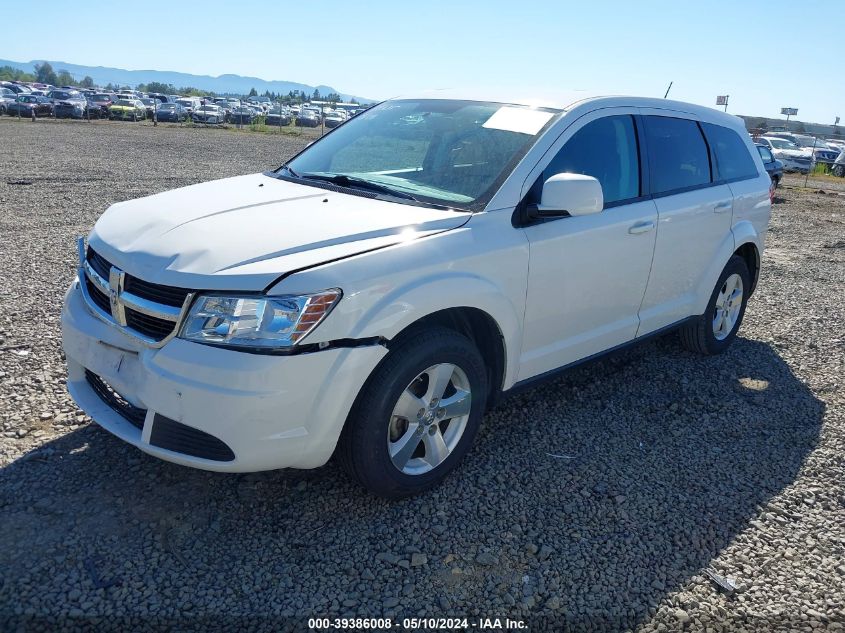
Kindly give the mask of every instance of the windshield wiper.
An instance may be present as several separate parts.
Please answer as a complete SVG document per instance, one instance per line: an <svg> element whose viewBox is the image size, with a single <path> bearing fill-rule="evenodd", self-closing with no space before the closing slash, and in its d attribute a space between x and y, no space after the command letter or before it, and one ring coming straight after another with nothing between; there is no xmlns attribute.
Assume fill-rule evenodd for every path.
<svg viewBox="0 0 845 633"><path fill-rule="evenodd" d="M281 170L284 170L293 177L296 178L300 178L299 174L297 173L291 168L286 164L285 164L280 167Z"/></svg>
<svg viewBox="0 0 845 633"><path fill-rule="evenodd" d="M343 174L337 174L327 175L319 174L305 173L298 177L308 180L315 180L328 182L339 185L344 187L368 190L400 198L419 202L414 196L368 180Z"/></svg>

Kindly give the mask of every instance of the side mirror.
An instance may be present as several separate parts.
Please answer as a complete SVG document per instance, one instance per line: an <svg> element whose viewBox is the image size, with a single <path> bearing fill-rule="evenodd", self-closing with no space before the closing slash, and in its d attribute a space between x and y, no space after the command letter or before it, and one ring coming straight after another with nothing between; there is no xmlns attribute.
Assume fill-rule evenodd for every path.
<svg viewBox="0 0 845 633"><path fill-rule="evenodd" d="M603 194L601 185L597 179L586 175L567 173L561 173L553 176L544 182L540 203L529 208L529 216L533 218L546 218L587 215L601 212L603 208Z"/></svg>

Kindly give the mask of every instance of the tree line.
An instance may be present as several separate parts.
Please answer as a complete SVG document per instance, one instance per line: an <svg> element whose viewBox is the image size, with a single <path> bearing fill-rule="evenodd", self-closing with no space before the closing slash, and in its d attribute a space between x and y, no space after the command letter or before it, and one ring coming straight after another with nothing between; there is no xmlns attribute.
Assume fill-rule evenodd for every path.
<svg viewBox="0 0 845 633"><path fill-rule="evenodd" d="M0 80L9 81L34 82L49 84L54 86L73 85L87 88L94 87L94 80L89 76L85 76L81 81L77 81L67 70L62 69L56 72L48 62L35 65L33 74L7 65L0 67Z"/></svg>
<svg viewBox="0 0 845 633"><path fill-rule="evenodd" d="M33 74L10 66L0 66L0 80L8 81L35 82L56 86L73 85L85 88L96 87L91 76L86 76L78 82L67 70L60 69L57 73L48 61L35 65ZM324 95L316 87L311 94L298 90L291 90L287 94L265 91L263 96L267 97L273 102L281 102L285 104L297 104L312 101L325 101L335 103L343 101L340 94L334 92ZM173 85L160 82L151 82L136 85L135 89L146 93L176 94L201 97L238 96L231 93L218 93L189 86L178 88ZM102 88L107 91L115 91L132 88L129 86L109 83ZM259 96L257 90L253 86L247 97ZM353 98L352 103L358 103Z"/></svg>

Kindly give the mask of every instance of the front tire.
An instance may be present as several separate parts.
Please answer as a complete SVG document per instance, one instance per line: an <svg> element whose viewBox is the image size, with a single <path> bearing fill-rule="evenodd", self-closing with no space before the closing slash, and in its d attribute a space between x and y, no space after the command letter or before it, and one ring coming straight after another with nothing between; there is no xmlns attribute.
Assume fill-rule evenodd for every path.
<svg viewBox="0 0 845 633"><path fill-rule="evenodd" d="M337 455L342 466L370 492L385 498L400 498L421 493L441 482L458 464L468 451L480 425L488 393L487 372L482 356L471 340L451 330L439 327L423 330L402 338L373 372L352 408L339 442Z"/></svg>
<svg viewBox="0 0 845 633"><path fill-rule="evenodd" d="M722 353L729 347L735 338L743 319L751 286L751 277L745 261L737 255L733 255L724 269L712 293L704 314L684 325L680 330L681 342L688 350L706 355L713 355Z"/></svg>

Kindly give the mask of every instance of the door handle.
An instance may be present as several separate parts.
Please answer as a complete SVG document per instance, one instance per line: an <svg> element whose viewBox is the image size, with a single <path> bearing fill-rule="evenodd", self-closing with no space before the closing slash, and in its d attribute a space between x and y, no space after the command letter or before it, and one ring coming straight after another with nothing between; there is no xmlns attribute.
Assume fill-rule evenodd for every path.
<svg viewBox="0 0 845 633"><path fill-rule="evenodd" d="M653 221L648 221L644 222L639 222L631 226L628 230L629 234L640 234L648 232L654 229L655 225Z"/></svg>
<svg viewBox="0 0 845 633"><path fill-rule="evenodd" d="M714 213L723 213L727 211L731 208L732 204L730 201L724 201L717 204L714 208Z"/></svg>

